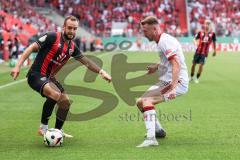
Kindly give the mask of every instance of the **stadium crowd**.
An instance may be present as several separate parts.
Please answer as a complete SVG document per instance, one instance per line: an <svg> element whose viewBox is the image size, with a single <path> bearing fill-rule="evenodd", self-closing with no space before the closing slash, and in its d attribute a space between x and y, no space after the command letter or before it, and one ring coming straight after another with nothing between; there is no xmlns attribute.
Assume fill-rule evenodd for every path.
<svg viewBox="0 0 240 160"><path fill-rule="evenodd" d="M167 32L175 36L180 36L184 34L181 30L179 26L179 21L178 10L176 10L174 1L162 0L133 0L129 1L123 0L70 0L66 1L62 0L54 0L50 2L53 4L51 5L56 7L62 15L67 15L71 14L74 15L80 19L81 24L87 28L90 28L92 33L98 36L110 36L112 24L112 22L127 22L128 24L124 31L124 35L131 36L139 34L139 20L148 15L156 15L162 23L162 28Z"/></svg>
<svg viewBox="0 0 240 160"><path fill-rule="evenodd" d="M238 0L188 0L188 8L190 12L190 22L191 32L192 34L196 33L196 30L200 28L206 18L207 18L213 21L215 28L215 29L217 36L240 36L240 1Z"/></svg>
<svg viewBox="0 0 240 160"><path fill-rule="evenodd" d="M9 58L17 58L18 54L22 52L24 48L28 43L29 42L25 39L28 39L35 34L39 35L46 32L47 31L52 31L57 30L57 26L49 20L44 17L40 14L38 14L32 6L27 3L26 4L26 0L10 0L8 1L4 0L0 0L0 55L0 59L3 59L3 52L6 51L9 53Z"/></svg>
<svg viewBox="0 0 240 160"><path fill-rule="evenodd" d="M104 36L107 37L111 35L112 25L113 22L124 22L127 24L123 34L125 36L129 37L134 36L138 36L139 32L139 20L148 15L156 15L160 22L162 30L174 36L184 36L188 34L186 30L181 30L180 23L179 11L176 6L176 1L166 0L133 0L129 1L123 0L53 0L46 0L0 0L0 59L2 59L4 50L10 52L10 58L15 55L18 55L18 52L22 52L25 46L27 45L26 40L35 34L39 35L48 31L55 31L59 29L55 24L40 14L36 12L33 6L50 7L48 6L55 8L62 16L70 15L74 15L79 18L81 26L85 27L87 29L93 34L100 37ZM216 36L240 36L240 0L187 0L187 10L189 13L189 26L191 35L194 35L201 27L206 18L212 20L215 28ZM83 36L80 42L84 44L86 40ZM4 37L4 33L8 33L8 38Z"/></svg>
<svg viewBox="0 0 240 160"><path fill-rule="evenodd" d="M4 0L0 0L0 9L7 13L12 14L14 18L18 19L24 24L30 24L40 32L40 34L50 30L52 31L57 29L57 27L52 21L37 13L33 7L27 3L26 4L26 0L10 0L8 1ZM21 30L21 24L15 24L12 26L8 26L8 20L4 19L4 17L3 16L4 23L2 24L2 28L8 31L12 31L15 33L19 31L20 28Z"/></svg>

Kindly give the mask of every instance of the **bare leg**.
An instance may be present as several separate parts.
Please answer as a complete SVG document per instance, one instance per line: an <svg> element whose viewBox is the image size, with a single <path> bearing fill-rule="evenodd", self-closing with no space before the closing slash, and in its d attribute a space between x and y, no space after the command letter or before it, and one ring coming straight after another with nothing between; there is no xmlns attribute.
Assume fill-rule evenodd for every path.
<svg viewBox="0 0 240 160"><path fill-rule="evenodd" d="M155 109L154 105L155 105L164 101L164 97L161 95L161 91L160 88L159 88L145 92L140 98L139 97L136 103L140 111L143 112L144 120L147 132L147 139L141 144L136 147L144 147L158 145L158 143L156 140L156 125L160 125L157 127L160 128L161 126L157 118Z"/></svg>
<svg viewBox="0 0 240 160"><path fill-rule="evenodd" d="M68 97L66 93L61 93L59 89L56 86L56 85L50 82L45 85L43 89L43 94L47 97L48 97L56 101L58 105L57 115L56 119L55 128L60 129L62 129L62 127L66 119L70 106L69 98Z"/></svg>

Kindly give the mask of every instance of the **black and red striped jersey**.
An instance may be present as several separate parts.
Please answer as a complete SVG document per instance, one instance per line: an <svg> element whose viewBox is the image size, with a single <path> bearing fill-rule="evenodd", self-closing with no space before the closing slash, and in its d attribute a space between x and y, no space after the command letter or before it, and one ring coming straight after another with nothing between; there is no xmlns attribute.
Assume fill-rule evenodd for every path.
<svg viewBox="0 0 240 160"><path fill-rule="evenodd" d="M41 73L41 75L49 77L53 77L71 57L78 58L79 58L83 57L82 53L72 40L68 42L64 40L63 36L61 32L50 32L41 36L36 42L39 46L39 50L31 68L30 71L37 72Z"/></svg>
<svg viewBox="0 0 240 160"><path fill-rule="evenodd" d="M207 33L203 31L200 31L200 33L199 31L195 37L196 40L199 40L198 46L196 52L196 53L201 54L207 55L209 51L209 48L212 42L216 42L216 36L214 32L209 32Z"/></svg>

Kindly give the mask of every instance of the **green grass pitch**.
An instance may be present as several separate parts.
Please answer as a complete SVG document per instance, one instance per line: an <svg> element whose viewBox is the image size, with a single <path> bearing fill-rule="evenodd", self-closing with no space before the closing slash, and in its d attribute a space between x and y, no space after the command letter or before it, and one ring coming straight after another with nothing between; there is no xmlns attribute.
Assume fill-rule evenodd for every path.
<svg viewBox="0 0 240 160"><path fill-rule="evenodd" d="M70 160L95 159L110 160L134 159L138 160L151 159L159 159L163 160L168 159L174 160L185 159L222 159L239 159L240 155L240 97L240 87L239 83L240 77L239 70L240 54L231 52L222 52L214 58L209 55L199 84L191 83L187 94L172 101L167 103L157 105L156 109L161 111L162 124L167 132L167 138L159 141L159 147L141 148L141 149L134 147L142 142L145 132L144 122L138 117L138 112L136 107L130 106L122 100L116 92L112 84L109 84L98 77L94 83L88 83L83 81L84 74L86 70L82 68L75 69L66 79L66 83L78 86L82 86L105 91L111 93L117 97L119 101L117 107L109 113L91 120L87 121L66 122L64 130L73 135L74 139L64 139L63 147L55 148L44 147L42 138L37 135L41 111L44 100L39 94L30 89L26 81L0 89L0 160L26 160L30 159L37 160L44 160L48 159L55 160L63 159ZM69 95L73 102L71 108L71 112L76 113L82 113L93 109L102 102L99 100L79 95ZM129 63L149 63L158 61L158 55L149 53L138 53L124 52ZM103 67L106 71L111 72L111 65L112 57L117 53L101 53L97 55L104 63ZM0 86L13 82L7 71L0 71ZM189 70L191 66L192 53L186 53L186 60ZM144 74L144 72L129 73L128 78L133 78ZM23 79L28 69L23 69L21 75L18 80ZM133 89L143 91L150 86L141 86ZM55 119L54 114L50 120L50 127L53 127ZM127 119L126 114L136 116L131 119Z"/></svg>

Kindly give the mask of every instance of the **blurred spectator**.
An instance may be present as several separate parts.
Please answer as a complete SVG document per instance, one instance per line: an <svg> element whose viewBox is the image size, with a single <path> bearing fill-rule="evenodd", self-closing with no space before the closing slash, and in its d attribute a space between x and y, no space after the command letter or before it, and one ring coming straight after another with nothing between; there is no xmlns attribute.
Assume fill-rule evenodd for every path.
<svg viewBox="0 0 240 160"><path fill-rule="evenodd" d="M14 41L11 51L11 57L10 55L11 59L13 59L11 58L18 59L19 51L19 47L20 43L18 38L17 35L16 35L14 39Z"/></svg>
<svg viewBox="0 0 240 160"><path fill-rule="evenodd" d="M13 47L13 43L11 38L10 37L7 41L7 43L8 51L11 52Z"/></svg>
<svg viewBox="0 0 240 160"><path fill-rule="evenodd" d="M19 1L14 0L10 0L8 1L4 0L0 0L1 8L5 10L3 11L9 14L12 14L15 19L19 19L23 24L31 24L31 25L42 33L44 33L47 31L56 31L57 27L53 22L49 20L44 17L40 14L37 13L34 8L27 3L29 1L23 0L17 0ZM21 29L22 29L18 22L10 27L9 29L6 25L3 29L10 31L17 34ZM8 22L3 18L5 17L0 17L0 23L5 22L3 26ZM40 3L44 3L44 1L40 0L42 1L37 1Z"/></svg>
<svg viewBox="0 0 240 160"><path fill-rule="evenodd" d="M76 37L74 40L75 43L77 47L81 50L82 50L81 41L81 37Z"/></svg>
<svg viewBox="0 0 240 160"><path fill-rule="evenodd" d="M3 59L4 43L3 36L2 35L2 31L0 31L0 63L2 63Z"/></svg>
<svg viewBox="0 0 240 160"><path fill-rule="evenodd" d="M95 44L97 45L95 47L97 51L103 51L104 47L102 41L102 39L100 38L96 38Z"/></svg>
<svg viewBox="0 0 240 160"><path fill-rule="evenodd" d="M87 47L86 46L87 40L85 36L81 38L83 39L81 40L82 42L82 51L85 52L87 51Z"/></svg>
<svg viewBox="0 0 240 160"><path fill-rule="evenodd" d="M7 0L9 1L4 0L0 0L0 11L5 11L0 13L0 30L2 30L6 33L5 36L7 40L0 49L0 52L2 55L4 46L6 46L10 55L10 57L12 56L16 58L18 57L19 51L19 50L24 48L28 44L28 40L32 35L36 33L40 34L44 33L48 31L55 31L57 30L57 26L49 20L44 17L40 14L37 13L33 7L28 4L29 1L25 0ZM45 1L46 0L37 0L37 1L40 5L44 5ZM16 37L14 35L20 35Z"/></svg>
<svg viewBox="0 0 240 160"><path fill-rule="evenodd" d="M141 37L139 37L135 40L137 41L135 42L137 47L139 48L137 49L141 49L142 44L141 39Z"/></svg>
<svg viewBox="0 0 240 160"><path fill-rule="evenodd" d="M91 37L90 40L90 50L91 52L95 51L95 41L94 37Z"/></svg>

